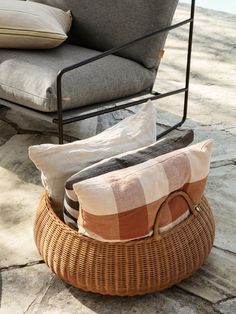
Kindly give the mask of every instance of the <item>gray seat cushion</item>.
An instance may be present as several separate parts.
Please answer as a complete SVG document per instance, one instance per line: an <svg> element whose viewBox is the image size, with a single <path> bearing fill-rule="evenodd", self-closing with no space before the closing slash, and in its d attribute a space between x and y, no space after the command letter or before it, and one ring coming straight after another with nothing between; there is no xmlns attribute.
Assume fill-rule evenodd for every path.
<svg viewBox="0 0 236 314"><path fill-rule="evenodd" d="M0 98L41 111L48 112L53 112L57 110L56 103L56 78L57 74L60 69L98 54L100 52L73 45L65 44L57 48L49 50L14 50L0 49ZM137 63L128 59L112 55L77 69L66 74L63 78L62 84L63 88L63 109L69 109L107 101L135 94L151 87L155 79L155 71L149 70Z"/></svg>
<svg viewBox="0 0 236 314"><path fill-rule="evenodd" d="M155 30L168 26L171 22L178 0L30 0L58 7L64 10L71 10L73 15L72 31L71 32L73 43L93 49L104 51L137 38ZM154 38L148 39L119 53L119 55L136 61L142 63L148 68L158 67L159 59L159 53L164 45L166 34L162 34Z"/></svg>

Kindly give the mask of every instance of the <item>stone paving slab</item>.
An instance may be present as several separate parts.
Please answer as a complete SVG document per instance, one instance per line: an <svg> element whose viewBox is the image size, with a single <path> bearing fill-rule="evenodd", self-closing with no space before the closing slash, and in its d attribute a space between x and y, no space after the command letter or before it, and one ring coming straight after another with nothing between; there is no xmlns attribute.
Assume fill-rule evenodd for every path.
<svg viewBox="0 0 236 314"><path fill-rule="evenodd" d="M215 303L236 295L236 258L235 254L232 254L216 248L213 249L207 260L201 268L192 276L188 279L179 284L178 286L191 293L211 302L211 303Z"/></svg>
<svg viewBox="0 0 236 314"><path fill-rule="evenodd" d="M27 263L36 260L41 259L35 249L32 232L33 220L36 207L43 189L41 185L39 173L32 163L29 159L27 154L29 145L37 142L38 137L34 135L14 135L7 143L0 147L0 208L0 244L1 250L0 267L7 267L13 265L18 265Z"/></svg>
<svg viewBox="0 0 236 314"><path fill-rule="evenodd" d="M48 270L45 264L39 265L22 268L18 268L6 271L0 273L1 290L0 299L0 314L20 314L27 313L27 310L37 297L43 295L47 289L50 283L53 276ZM32 313L30 310L28 313Z"/></svg>
<svg viewBox="0 0 236 314"><path fill-rule="evenodd" d="M230 131L223 128L219 129L219 125L207 125L199 123L190 117L184 124L183 128L189 128L194 130L194 139L193 143L195 143L206 140L208 138L213 139L213 143L212 162L213 163L220 161L229 160L236 160L236 151L235 147L236 143L236 136L233 132L234 128L230 129ZM178 115L161 110L156 103L157 111L157 122L166 128L175 124L181 119ZM236 114L235 117L235 121L234 125L236 130Z"/></svg>
<svg viewBox="0 0 236 314"><path fill-rule="evenodd" d="M204 126L202 126L195 129L195 137L194 141L195 143L206 139L207 138L212 138L214 142L213 143L212 158L211 160L214 168L214 163L219 161L236 160L236 152L235 147L236 139L235 135L232 134L228 132L216 130L215 129L214 127Z"/></svg>
<svg viewBox="0 0 236 314"><path fill-rule="evenodd" d="M210 174L206 191L207 196L212 207L215 216L216 226L216 234L215 245L223 249L236 253L236 231L235 233L236 219L235 193L236 187L236 163L228 166L223 166L211 169Z"/></svg>
<svg viewBox="0 0 236 314"><path fill-rule="evenodd" d="M3 121L0 120L0 128L1 132L0 141L0 146L1 146L7 142L11 137L17 133L15 129L8 124Z"/></svg>
<svg viewBox="0 0 236 314"><path fill-rule="evenodd" d="M224 314L234 314L236 309L236 298L231 298L233 299L230 299L226 301L224 301L212 307L219 313Z"/></svg>
<svg viewBox="0 0 236 314"><path fill-rule="evenodd" d="M169 289L161 293L157 293L136 297L117 297L103 296L96 294L81 291L67 285L51 273L47 266L43 264L5 271L1 273L2 287L2 306L0 310L0 314L35 314L64 314L68 313L75 314L91 314L95 313L102 314L108 314L112 313L123 314L164 314L168 313L175 314L210 314L217 313L209 302L197 298L183 291L176 287ZM17 296L16 300L13 296Z"/></svg>
<svg viewBox="0 0 236 314"><path fill-rule="evenodd" d="M35 117L29 116L18 112L17 115L14 110L5 110L2 114L4 116L5 120L11 122L15 125L17 129L26 133L32 132L32 131L43 134L51 133L52 134L57 134L58 128L56 124L53 124L46 121L36 119ZM96 135L97 126L97 122L98 118L94 117L92 118L70 124L64 125L64 134L72 137L82 139ZM1 114L1 110L0 113Z"/></svg>
<svg viewBox="0 0 236 314"><path fill-rule="evenodd" d="M236 59L235 44L236 36L235 32L236 22L235 15L224 14L220 12L196 8L191 69L191 79L189 109L188 114L191 119L201 124L205 124L214 125L219 123L222 126L226 126L233 124L236 128L236 108L235 104L236 94L235 84L236 70ZM162 61L162 65L158 72L158 77L171 83L181 84L184 88L184 73L186 61L187 34L188 28L186 26L170 32L165 46L166 52ZM167 99L158 100L158 104L159 108L176 113L182 114L182 103L183 99L182 95L177 95ZM186 18L188 15L189 6L180 5L176 14L177 19ZM157 91L161 91L161 89L158 78L154 87Z"/></svg>

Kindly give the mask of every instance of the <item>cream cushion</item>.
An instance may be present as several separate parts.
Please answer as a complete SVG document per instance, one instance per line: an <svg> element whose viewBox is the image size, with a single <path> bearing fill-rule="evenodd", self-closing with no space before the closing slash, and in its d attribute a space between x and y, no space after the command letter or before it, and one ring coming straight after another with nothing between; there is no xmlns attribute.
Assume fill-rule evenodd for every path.
<svg viewBox="0 0 236 314"><path fill-rule="evenodd" d="M137 113L123 120L114 126L95 136L85 139L62 145L47 144L37 145L29 147L29 156L36 166L42 172L42 182L53 202L57 213L62 215L64 192L64 185L67 179L84 168L104 159L127 151L149 145L155 142L156 136L156 111L151 101L147 101Z"/></svg>
<svg viewBox="0 0 236 314"><path fill-rule="evenodd" d="M43 49L56 47L66 40L67 36L71 26L71 20L72 20L70 11L65 12L60 9L48 6L43 4L24 1L9 1L0 1L0 48L36 49Z"/></svg>

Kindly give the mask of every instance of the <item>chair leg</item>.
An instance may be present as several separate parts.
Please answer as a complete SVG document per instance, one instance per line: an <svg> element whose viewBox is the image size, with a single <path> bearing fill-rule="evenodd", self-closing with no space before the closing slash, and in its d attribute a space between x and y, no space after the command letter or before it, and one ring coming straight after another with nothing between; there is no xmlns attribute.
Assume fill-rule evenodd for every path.
<svg viewBox="0 0 236 314"><path fill-rule="evenodd" d="M57 105L58 123L58 132L59 144L63 144L63 118L62 101L62 97L61 82L62 76L60 73L57 78Z"/></svg>
<svg viewBox="0 0 236 314"><path fill-rule="evenodd" d="M192 0L191 7L191 11L190 16L191 20L189 28L188 48L187 56L186 73L185 83L184 102L182 120L157 136L157 140L164 136L173 130L181 126L185 121L187 117L188 108L189 90L190 73L191 63L192 44L193 38L194 15L195 13L195 0Z"/></svg>
<svg viewBox="0 0 236 314"><path fill-rule="evenodd" d="M189 34L188 45L187 60L186 73L185 88L186 88L184 100L184 104L183 117L182 121L184 122L186 120L187 114L188 105L189 87L190 76L191 58L192 50L193 32L194 23L195 5L195 0L192 0L191 7L191 12L190 16L191 20L189 27Z"/></svg>
<svg viewBox="0 0 236 314"><path fill-rule="evenodd" d="M59 144L63 144L63 123L62 119L59 119L58 124L58 132Z"/></svg>

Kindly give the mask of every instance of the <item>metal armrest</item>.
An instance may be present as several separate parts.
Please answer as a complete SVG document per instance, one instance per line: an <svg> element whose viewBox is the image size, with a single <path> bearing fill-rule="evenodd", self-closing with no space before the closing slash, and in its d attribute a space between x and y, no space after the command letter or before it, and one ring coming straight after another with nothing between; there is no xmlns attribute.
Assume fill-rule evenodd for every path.
<svg viewBox="0 0 236 314"><path fill-rule="evenodd" d="M190 18L175 24L169 26L162 29L159 29L155 31L140 37L136 39L126 43L120 46L112 48L93 57L84 60L80 62L64 68L59 71L57 76L57 80L60 81L61 77L66 73L71 71L77 68L103 58L112 54L114 54L124 49L128 48L132 46L138 42L153 36L160 34L164 32L167 32L174 29L189 23L193 21L193 18Z"/></svg>
<svg viewBox="0 0 236 314"><path fill-rule="evenodd" d="M182 26L189 23L190 24L188 45L187 60L186 72L185 87L171 92L163 93L165 94L153 93L153 100L169 96L179 93L184 92L185 94L184 99L184 103L183 116L181 121L159 135L158 138L168 133L172 130L183 124L186 119L187 115L188 95L189 88L190 68L191 58L192 42L193 28L195 5L195 0L191 0L191 7L190 18L169 26L155 31L140 37L117 47L115 47L104 52L99 53L93 57L86 59L82 61L66 67L60 70L57 75L57 109L58 119L56 123L58 123L59 137L59 143L63 143L63 120L62 97L62 91L61 86L62 78L64 74L78 68L103 58L112 54L114 54L122 50L130 47L143 40L162 33L167 32ZM101 114L112 111L108 109L109 110L100 111L100 115ZM143 102L141 101L134 101L133 105ZM86 118L91 117L98 114L89 114ZM71 122L77 121L79 120L71 119L70 118ZM119 107L124 108L125 104Z"/></svg>

